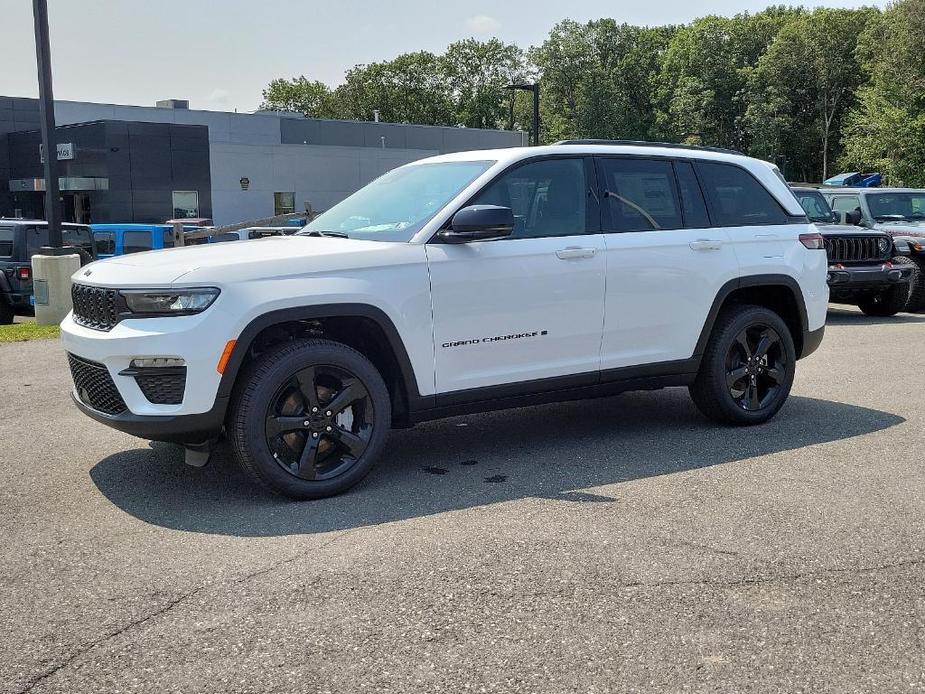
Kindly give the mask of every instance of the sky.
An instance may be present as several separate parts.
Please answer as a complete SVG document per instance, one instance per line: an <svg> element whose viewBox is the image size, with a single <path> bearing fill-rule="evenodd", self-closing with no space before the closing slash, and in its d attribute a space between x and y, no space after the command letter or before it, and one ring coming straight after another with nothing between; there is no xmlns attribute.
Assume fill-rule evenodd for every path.
<svg viewBox="0 0 925 694"><path fill-rule="evenodd" d="M542 42L553 24L567 17L582 22L602 17L643 25L684 23L708 13L725 15L758 11L770 4L767 0L711 0L710 4L679 0L583 0L571 4L555 0L471 0L464 2L413 0L326 0L48 0L54 91L56 99L152 106L157 99L188 99L193 109L253 111L260 105L262 89L274 78L303 75L336 86L352 65L388 59L400 53L417 50L442 51L449 43L466 38L499 38L525 48ZM31 0L0 0L0 25L5 58L0 75L0 96L38 96ZM882 0L802 0L804 6L856 7L865 4L883 5Z"/></svg>

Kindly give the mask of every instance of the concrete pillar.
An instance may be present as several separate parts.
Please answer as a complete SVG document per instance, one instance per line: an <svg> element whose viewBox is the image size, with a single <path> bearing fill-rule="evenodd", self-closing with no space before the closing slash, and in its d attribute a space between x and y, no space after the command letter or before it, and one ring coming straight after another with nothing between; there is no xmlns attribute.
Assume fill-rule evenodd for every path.
<svg viewBox="0 0 925 694"><path fill-rule="evenodd" d="M51 325L60 323L72 308L71 291L71 277L80 267L80 256L76 254L58 256L50 256L36 255L32 256L33 285L34 289L36 322L43 325Z"/></svg>

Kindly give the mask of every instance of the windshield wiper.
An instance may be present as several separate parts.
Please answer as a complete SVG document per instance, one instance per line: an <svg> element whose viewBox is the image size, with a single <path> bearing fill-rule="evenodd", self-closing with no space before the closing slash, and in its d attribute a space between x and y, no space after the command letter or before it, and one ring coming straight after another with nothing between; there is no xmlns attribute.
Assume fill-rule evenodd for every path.
<svg viewBox="0 0 925 694"><path fill-rule="evenodd" d="M304 232L300 232L299 235L303 235L319 237L349 238L348 234L344 232L327 230L311 230Z"/></svg>

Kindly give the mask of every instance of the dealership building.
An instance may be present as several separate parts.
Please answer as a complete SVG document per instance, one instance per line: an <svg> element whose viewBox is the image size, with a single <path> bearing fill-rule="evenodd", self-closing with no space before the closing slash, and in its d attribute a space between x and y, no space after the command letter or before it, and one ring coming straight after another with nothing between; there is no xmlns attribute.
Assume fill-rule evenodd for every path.
<svg viewBox="0 0 925 694"><path fill-rule="evenodd" d="M325 210L383 172L402 164L439 153L524 145L527 136L520 132L317 119L277 112L239 113L190 110L186 101L168 100L149 107L59 101L55 104L58 171L65 221L158 223L174 217L205 217L225 225L306 209ZM0 217L44 218L43 154L39 130L39 105L36 99L0 96Z"/></svg>

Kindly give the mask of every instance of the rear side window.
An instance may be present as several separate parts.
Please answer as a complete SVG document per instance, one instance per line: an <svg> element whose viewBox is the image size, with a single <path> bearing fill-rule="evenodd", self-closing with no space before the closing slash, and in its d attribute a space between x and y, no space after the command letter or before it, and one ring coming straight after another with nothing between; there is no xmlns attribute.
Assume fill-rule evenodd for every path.
<svg viewBox="0 0 925 694"><path fill-rule="evenodd" d="M62 241L64 246L75 246L81 248L89 255L93 255L94 242L91 232L87 229L82 227L76 228L62 227Z"/></svg>
<svg viewBox="0 0 925 694"><path fill-rule="evenodd" d="M0 227L0 257L11 257L13 252L14 229L11 227Z"/></svg>
<svg viewBox="0 0 925 694"><path fill-rule="evenodd" d="M151 250L151 233L148 231L126 231L123 235L123 249L126 254Z"/></svg>
<svg viewBox="0 0 925 694"><path fill-rule="evenodd" d="M106 231L108 232L98 232L94 234L97 255L115 255L115 234L112 232Z"/></svg>
<svg viewBox="0 0 925 694"><path fill-rule="evenodd" d="M702 228L711 226L702 192L694 171L693 166L690 162L675 161L675 170L677 177L685 226L689 228Z"/></svg>
<svg viewBox="0 0 925 694"><path fill-rule="evenodd" d="M671 161L625 158L600 158L600 162L603 181L606 214L605 220L610 230L624 232L683 228L680 203L675 186L674 174Z"/></svg>
<svg viewBox="0 0 925 694"><path fill-rule="evenodd" d="M735 165L701 162L697 162L697 170L706 196L710 205L712 216L717 225L729 227L757 225L776 225L788 223L789 219L775 198L756 180L745 170Z"/></svg>
<svg viewBox="0 0 925 694"><path fill-rule="evenodd" d="M38 253L41 248L48 246L49 239L47 226L42 227L31 227L26 230L27 259Z"/></svg>

